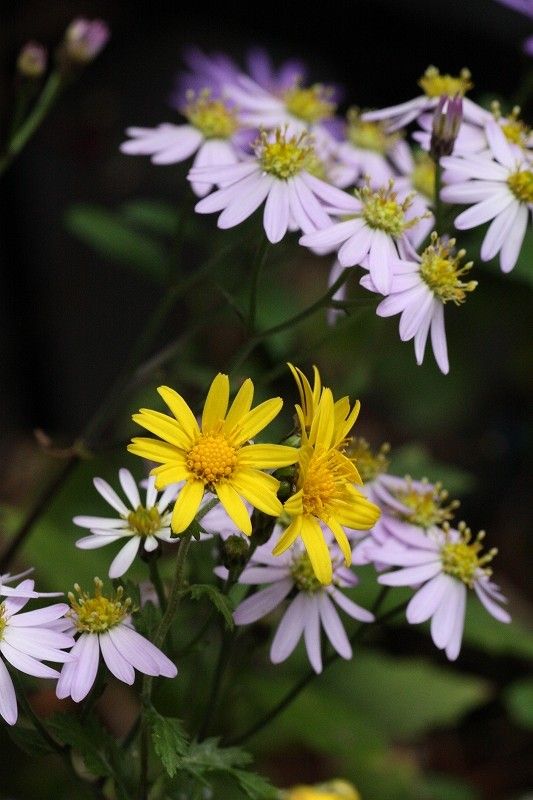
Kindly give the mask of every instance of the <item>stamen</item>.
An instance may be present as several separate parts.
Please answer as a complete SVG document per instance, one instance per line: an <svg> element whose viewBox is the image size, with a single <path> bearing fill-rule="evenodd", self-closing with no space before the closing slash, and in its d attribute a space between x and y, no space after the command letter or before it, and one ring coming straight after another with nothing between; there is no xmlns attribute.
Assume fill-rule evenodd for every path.
<svg viewBox="0 0 533 800"><path fill-rule="evenodd" d="M452 255L455 244L455 238L443 242L438 236L435 231L431 235L431 243L421 255L420 275L434 294L444 303L452 300L456 306L466 301L466 292L471 292L477 287L477 281L462 282L460 278L472 268L474 262L468 262L461 266L461 262L467 252L463 249Z"/></svg>
<svg viewBox="0 0 533 800"><path fill-rule="evenodd" d="M160 513L156 507L147 508L143 506L139 506L136 510L129 513L127 519L130 529L134 531L141 536L148 536L159 530L162 526Z"/></svg>
<svg viewBox="0 0 533 800"><path fill-rule="evenodd" d="M429 66L418 82L419 85L423 90L427 97L432 98L439 97L442 95L446 95L450 97L457 94L463 96L468 91L473 88L473 84L471 80L471 73L467 68L463 68L458 76L452 76L449 74L440 74L439 69L434 66Z"/></svg>
<svg viewBox="0 0 533 800"><path fill-rule="evenodd" d="M531 131L524 121L520 119L521 108L518 105L513 108L504 121L502 121L502 114L499 101L493 101L491 104L491 110L495 120L499 123L502 131L510 143L519 145L521 147L527 147L529 140Z"/></svg>
<svg viewBox="0 0 533 800"><path fill-rule="evenodd" d="M207 485L213 485L224 479L230 479L237 464L237 456L236 449L228 441L223 433L208 433L201 435L194 446L187 455L187 467L193 474Z"/></svg>
<svg viewBox="0 0 533 800"><path fill-rule="evenodd" d="M274 141L263 131L255 148L263 170L281 180L286 180L307 169L315 156L309 135L304 132L298 136L287 137L287 132L276 128Z"/></svg>
<svg viewBox="0 0 533 800"><path fill-rule="evenodd" d="M387 186L376 191L372 190L368 184L360 189L355 190L355 194L363 204L363 210L360 214L371 228L383 230L388 234L395 237L401 236L405 231L419 222L423 218L419 216L407 221L405 215L413 201L414 193L409 195L400 203L397 199L397 193L393 190L394 182L392 178Z"/></svg>
<svg viewBox="0 0 533 800"><path fill-rule="evenodd" d="M309 124L313 124L325 119L330 118L335 112L336 108L336 104L332 99L333 89L320 84L316 84L310 87L305 88L297 85L285 92L283 96L287 109L291 114Z"/></svg>
<svg viewBox="0 0 533 800"><path fill-rule="evenodd" d="M389 460L386 456L390 451L390 445L384 442L376 453L372 451L368 442L362 437L354 437L349 441L346 453L347 457L354 462L364 484L373 480L379 475L388 471L389 464Z"/></svg>
<svg viewBox="0 0 533 800"><path fill-rule="evenodd" d="M421 483L428 484L427 489L418 489L414 487L410 476L405 476L408 486L407 490L395 492L397 499L409 509L408 513L399 514L403 520L426 529L444 522L453 518L455 509L460 505L459 501L453 500L446 505L442 505L448 500L448 492L442 488L442 484L438 483L430 485L425 478Z"/></svg>
<svg viewBox="0 0 533 800"><path fill-rule="evenodd" d="M488 576L492 575L492 570L487 566L498 552L496 548L493 548L480 558L479 554L483 547L483 540L486 532L481 530L473 540L471 531L463 521L458 525L459 540L457 540L455 534L450 531L450 527L446 522L443 527L447 540L441 550L441 559L444 572L460 580L471 589L474 585L475 579L481 572Z"/></svg>
<svg viewBox="0 0 533 800"><path fill-rule="evenodd" d="M529 170L521 170L510 175L507 180L508 185L515 196L520 202L527 203L533 203L533 172Z"/></svg>
<svg viewBox="0 0 533 800"><path fill-rule="evenodd" d="M349 109L347 116L348 125L347 130L347 138L355 147L372 151L384 155L390 152L396 143L402 138L400 132L387 133L386 127L386 123L365 121L361 119L361 113L359 108L354 107Z"/></svg>
<svg viewBox="0 0 533 800"><path fill-rule="evenodd" d="M223 139L228 139L235 133L239 125L236 113L232 110L220 99L215 100L211 98L211 93L210 89L204 89L197 96L191 89L187 94L187 104L184 110L184 114L195 127L199 129L206 139L218 138Z"/></svg>
<svg viewBox="0 0 533 800"><path fill-rule="evenodd" d="M290 566L291 575L295 583L297 590L312 594L323 590L323 585L316 577L311 562L307 553L303 553L295 558Z"/></svg>
<svg viewBox="0 0 533 800"><path fill-rule="evenodd" d="M103 582L95 576L94 581L95 589L92 598L88 593L83 592L79 584L75 584L74 589L78 595L77 599L73 592L68 592L68 598L72 609L68 613L79 632L101 633L106 631L123 621L123 619L133 611L132 602L130 598L123 599L124 588L120 585L109 598L102 594Z"/></svg>

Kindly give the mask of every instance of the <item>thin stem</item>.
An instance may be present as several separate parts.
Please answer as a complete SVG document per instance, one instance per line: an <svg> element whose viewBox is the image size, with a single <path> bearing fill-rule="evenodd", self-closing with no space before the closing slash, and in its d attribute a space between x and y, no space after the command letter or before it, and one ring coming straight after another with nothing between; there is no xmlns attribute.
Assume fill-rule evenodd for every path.
<svg viewBox="0 0 533 800"><path fill-rule="evenodd" d="M31 138L44 119L64 85L64 81L59 71L55 70L50 75L44 86L40 95L32 111L14 134L7 146L5 153L0 159L0 175L5 171Z"/></svg>
<svg viewBox="0 0 533 800"><path fill-rule="evenodd" d="M258 245L252 270L249 309L248 316L247 329L249 336L253 335L255 328L258 289L260 277L266 261L269 247L269 243L263 232Z"/></svg>
<svg viewBox="0 0 533 800"><path fill-rule="evenodd" d="M211 690L206 705L203 719L198 730L197 739L201 741L205 739L208 729L217 707L221 688L225 671L230 659L232 648L234 641L234 631L223 631L222 640L219 655L213 676L213 680Z"/></svg>
<svg viewBox="0 0 533 800"><path fill-rule="evenodd" d="M264 728L290 705L318 674L311 668L286 694L277 704L260 719L240 735L229 740L224 744L228 746L240 745ZM407 602L403 602L375 620L374 625L383 624L406 608ZM373 627L365 623L361 623L356 629L349 640L352 645L363 637L366 632ZM380 592L372 608L374 612L380 608L388 591L388 587L383 587ZM334 651L324 660L322 674L330 665L338 660L340 655Z"/></svg>
<svg viewBox="0 0 533 800"><path fill-rule="evenodd" d="M157 556L153 558L149 558L148 563L150 579L155 589L161 610L164 613L167 607L167 600L163 584L158 567L158 561Z"/></svg>

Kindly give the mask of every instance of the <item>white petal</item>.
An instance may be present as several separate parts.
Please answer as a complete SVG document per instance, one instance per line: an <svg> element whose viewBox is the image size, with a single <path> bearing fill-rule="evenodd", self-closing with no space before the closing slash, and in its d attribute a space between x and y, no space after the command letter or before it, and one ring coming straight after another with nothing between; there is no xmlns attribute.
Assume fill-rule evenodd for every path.
<svg viewBox="0 0 533 800"><path fill-rule="evenodd" d="M16 695L12 681L7 669L0 658L0 714L9 725L15 725L18 715Z"/></svg>
<svg viewBox="0 0 533 800"><path fill-rule="evenodd" d="M144 545L144 550L148 552L153 552L158 546L158 542L156 537L150 535L145 538Z"/></svg>
<svg viewBox="0 0 533 800"><path fill-rule="evenodd" d="M453 627L448 643L445 649L446 654L448 659L452 661L458 657L461 648L462 638L464 627L466 604L466 596L467 594L466 589L460 594Z"/></svg>
<svg viewBox="0 0 533 800"><path fill-rule="evenodd" d="M500 253L500 263L502 271L507 272L513 269L518 259L526 231L528 218L528 209L525 204L521 204L513 226L503 244Z"/></svg>
<svg viewBox="0 0 533 800"><path fill-rule="evenodd" d="M108 518L92 516L75 516L73 519L73 523L81 527L90 529L95 528L110 530L124 528L128 525L123 518Z"/></svg>
<svg viewBox="0 0 533 800"><path fill-rule="evenodd" d="M409 603L406 610L406 615L407 621L411 624L415 624L424 622L433 616L443 597L448 587L448 582L446 576L440 573L420 588L412 598Z"/></svg>
<svg viewBox="0 0 533 800"><path fill-rule="evenodd" d="M324 592L319 597L319 609L323 627L326 634L332 645L342 658L349 659L352 657L352 649L339 616L327 594Z"/></svg>
<svg viewBox="0 0 533 800"><path fill-rule="evenodd" d="M109 569L109 578L117 578L122 576L129 568L133 562L140 546L141 537L133 535L121 549L112 562Z"/></svg>
<svg viewBox="0 0 533 800"><path fill-rule="evenodd" d="M489 227L483 241L480 253L482 260L487 261L491 260L501 249L504 242L513 226L520 209L519 204L510 204L508 207L494 218ZM527 209L526 211L526 220L527 218Z"/></svg>
<svg viewBox="0 0 533 800"><path fill-rule="evenodd" d="M98 634L83 633L79 638L72 652L77 658L75 671L72 677L70 694L74 702L79 702L85 698L94 684L98 669L100 648L99 650Z"/></svg>
<svg viewBox="0 0 533 800"><path fill-rule="evenodd" d="M446 590L432 618L431 625L431 636L436 646L440 649L446 648L451 638L456 620L457 614L461 607L462 601L461 595L466 592L466 586L460 581L455 579L450 576L442 576L448 578Z"/></svg>
<svg viewBox="0 0 533 800"><path fill-rule="evenodd" d="M157 499L157 491L155 487L155 476L150 476L147 481L146 488L146 508L150 508L154 507Z"/></svg>
<svg viewBox="0 0 533 800"><path fill-rule="evenodd" d="M103 547L124 537L125 534L113 535L99 535L91 534L90 536L82 537L75 542L76 547L85 550L97 549Z"/></svg>
<svg viewBox="0 0 533 800"><path fill-rule="evenodd" d="M113 643L107 631L99 636L100 646L105 663L112 674L119 680L127 684L132 685L135 679L135 671L129 662L122 656Z"/></svg>
<svg viewBox="0 0 533 800"><path fill-rule="evenodd" d="M263 220L265 230L268 240L272 243L277 243L283 238L287 230L289 219L289 193L285 182L281 181L275 181L271 188L266 201Z"/></svg>
<svg viewBox="0 0 533 800"><path fill-rule="evenodd" d="M119 513L125 517L129 514L129 510L113 489L106 481L99 477L95 477L93 480L94 486L101 496Z"/></svg>
<svg viewBox="0 0 533 800"><path fill-rule="evenodd" d="M413 567L409 567L385 574L378 577L378 582L384 585L393 586L414 585L430 579L439 573L441 569L440 559L423 565Z"/></svg>
<svg viewBox="0 0 533 800"><path fill-rule="evenodd" d="M312 667L316 673L321 673L322 669L321 644L320 635L320 621L318 599L316 596L309 596L303 595L306 609L305 614L304 637L305 644L309 660Z"/></svg>
<svg viewBox="0 0 533 800"><path fill-rule="evenodd" d="M495 603L484 588L480 581L474 581L474 589L480 601L488 612L497 620L503 623L511 623L511 617L508 612Z"/></svg>
<svg viewBox="0 0 533 800"><path fill-rule="evenodd" d="M512 203L516 201L511 191L506 188L502 188L498 193L476 204L465 211L458 215L454 221L455 227L461 230L472 228L482 224L492 219L506 208Z"/></svg>
<svg viewBox="0 0 533 800"><path fill-rule="evenodd" d="M373 231L364 223L359 227L342 246L339 250L338 255L339 262L345 267L360 265L367 254L371 243Z"/></svg>
<svg viewBox="0 0 533 800"><path fill-rule="evenodd" d="M335 247L348 239L362 227L364 223L361 219L353 219L330 225L330 227L307 234L306 234L299 239L300 244L311 247L325 248L329 249Z"/></svg>
<svg viewBox="0 0 533 800"><path fill-rule="evenodd" d="M262 175L256 177L256 181L247 186L245 191L239 193L236 198L231 201L218 218L217 224L220 229L227 229L233 227L239 224L249 217L263 202L267 196L275 179L270 176Z"/></svg>
<svg viewBox="0 0 533 800"><path fill-rule="evenodd" d="M137 484L130 471L124 468L119 469L119 480L129 502L130 502L132 510L136 510L141 504L139 492Z"/></svg>
<svg viewBox="0 0 533 800"><path fill-rule="evenodd" d="M509 169L514 169L516 159L506 137L503 132L499 124L494 119L490 119L485 126L485 132L490 146L496 160L501 164Z"/></svg>
<svg viewBox="0 0 533 800"><path fill-rule="evenodd" d="M280 663L290 656L297 644L303 632L305 621L306 606L303 594L298 594L289 606L280 622L272 643L270 653L270 658L273 663Z"/></svg>
<svg viewBox="0 0 533 800"><path fill-rule="evenodd" d="M35 658L18 650L4 639L0 644L0 651L9 663L18 670L32 676L44 678L59 678L59 672L43 664Z"/></svg>

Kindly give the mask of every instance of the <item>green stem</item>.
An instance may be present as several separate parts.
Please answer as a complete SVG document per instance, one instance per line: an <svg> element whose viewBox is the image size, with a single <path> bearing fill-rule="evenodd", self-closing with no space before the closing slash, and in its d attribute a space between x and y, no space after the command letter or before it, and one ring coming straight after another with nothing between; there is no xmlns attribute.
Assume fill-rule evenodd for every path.
<svg viewBox="0 0 533 800"><path fill-rule="evenodd" d="M271 722L291 704L318 674L311 668L286 694L277 704L260 719L240 735L225 742L225 746L240 745L264 728ZM383 624L406 608L407 602L403 602L375 620L373 625ZM362 638L366 632L373 627L367 623L361 623L356 629L349 640L352 645ZM389 587L383 587L375 601L371 611L375 613L383 603ZM338 660L340 656L337 652L333 652L324 660L322 673L332 664Z"/></svg>
<svg viewBox="0 0 533 800"><path fill-rule="evenodd" d="M253 263L250 293L250 298L247 328L248 335L253 336L255 328L258 289L260 277L266 262L269 246L268 238L262 233Z"/></svg>
<svg viewBox="0 0 533 800"><path fill-rule="evenodd" d="M166 612L167 604L167 600L163 584L158 567L158 558L157 557L149 558L148 563L150 579L155 589L162 613Z"/></svg>
<svg viewBox="0 0 533 800"><path fill-rule="evenodd" d="M217 662L213 676L213 680L209 697L207 701L203 718L198 730L197 739L201 741L205 739L208 729L217 707L220 693L226 668L229 662L234 641L234 631L224 631L222 637L221 645Z"/></svg>
<svg viewBox="0 0 533 800"><path fill-rule="evenodd" d="M0 175L6 170L28 142L42 122L52 106L64 85L64 81L59 71L55 70L50 75L44 86L40 95L32 111L26 119L15 132L8 144L4 154L0 159Z"/></svg>

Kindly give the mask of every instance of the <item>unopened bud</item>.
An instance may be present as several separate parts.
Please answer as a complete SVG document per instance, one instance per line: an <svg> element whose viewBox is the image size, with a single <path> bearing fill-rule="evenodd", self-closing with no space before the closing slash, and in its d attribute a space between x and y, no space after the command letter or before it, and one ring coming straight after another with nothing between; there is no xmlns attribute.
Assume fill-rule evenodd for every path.
<svg viewBox="0 0 533 800"><path fill-rule="evenodd" d="M438 160L442 156L446 156L452 153L462 121L462 97L458 94L452 97L445 95L441 95L434 113L430 146L430 153L434 160Z"/></svg>
<svg viewBox="0 0 533 800"><path fill-rule="evenodd" d="M236 535L232 535L224 541L222 561L224 566L231 571L233 568L245 566L250 554L248 542L242 536Z"/></svg>
<svg viewBox="0 0 533 800"><path fill-rule="evenodd" d="M39 79L46 71L47 63L47 51L45 47L39 43L30 41L23 46L19 54L17 61L17 70L20 75L31 80Z"/></svg>
<svg viewBox="0 0 533 800"><path fill-rule="evenodd" d="M71 62L81 65L89 63L96 58L106 44L110 36L110 29L106 22L98 19L94 20L88 20L83 18L79 18L72 21L65 32L63 50L64 54Z"/></svg>

